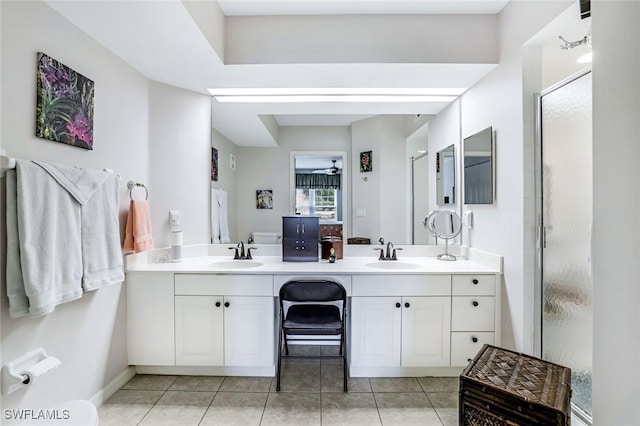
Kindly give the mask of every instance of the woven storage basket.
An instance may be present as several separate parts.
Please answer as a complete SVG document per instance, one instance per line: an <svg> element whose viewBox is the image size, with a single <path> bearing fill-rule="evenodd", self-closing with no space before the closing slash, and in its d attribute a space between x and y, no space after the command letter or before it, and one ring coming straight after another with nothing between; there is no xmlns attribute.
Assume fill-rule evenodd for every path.
<svg viewBox="0 0 640 426"><path fill-rule="evenodd" d="M485 344L463 372L460 379L459 424L475 426L514 425L555 425L570 426L571 369L536 358Z"/></svg>

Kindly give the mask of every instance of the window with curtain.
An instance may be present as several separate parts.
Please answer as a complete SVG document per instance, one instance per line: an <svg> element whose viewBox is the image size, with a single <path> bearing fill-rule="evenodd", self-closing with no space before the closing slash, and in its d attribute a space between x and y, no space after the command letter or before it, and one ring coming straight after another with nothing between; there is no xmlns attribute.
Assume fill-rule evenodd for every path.
<svg viewBox="0 0 640 426"><path fill-rule="evenodd" d="M340 210L338 205L340 200L339 193L341 185L341 175L313 174L306 174L298 173L296 176L296 214L305 215L315 215L320 216L321 220L341 220Z"/></svg>

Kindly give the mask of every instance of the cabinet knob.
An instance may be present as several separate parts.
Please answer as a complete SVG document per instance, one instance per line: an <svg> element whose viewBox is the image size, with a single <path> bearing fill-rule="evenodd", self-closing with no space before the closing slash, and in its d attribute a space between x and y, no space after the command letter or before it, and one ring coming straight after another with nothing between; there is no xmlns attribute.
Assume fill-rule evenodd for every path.
<svg viewBox="0 0 640 426"><path fill-rule="evenodd" d="M476 343L478 342L478 338L474 336L473 336L471 340L472 340L472 342Z"/></svg>
<svg viewBox="0 0 640 426"><path fill-rule="evenodd" d="M220 307L221 305L221 304L218 300L215 304L216 307Z"/></svg>
<svg viewBox="0 0 640 426"><path fill-rule="evenodd" d="M225 307L229 307L230 305L230 303L229 302L225 302L224 305Z"/></svg>
<svg viewBox="0 0 640 426"><path fill-rule="evenodd" d="M399 302L395 304L396 308L400 308L401 306L401 305Z"/></svg>
<svg viewBox="0 0 640 426"><path fill-rule="evenodd" d="M408 302L406 302L405 305L406 308L409 308L410 307L410 303Z"/></svg>
<svg viewBox="0 0 640 426"><path fill-rule="evenodd" d="M475 279L475 277L472 281L473 284L476 285L479 283L478 279Z"/></svg>
<svg viewBox="0 0 640 426"><path fill-rule="evenodd" d="M473 306L475 307L479 306L479 302L474 300L472 303Z"/></svg>

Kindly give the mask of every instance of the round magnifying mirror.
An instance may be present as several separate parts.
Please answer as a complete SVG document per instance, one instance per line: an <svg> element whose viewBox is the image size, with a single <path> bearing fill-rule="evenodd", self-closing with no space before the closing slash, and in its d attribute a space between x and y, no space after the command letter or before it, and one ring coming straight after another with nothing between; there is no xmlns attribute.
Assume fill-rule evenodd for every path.
<svg viewBox="0 0 640 426"><path fill-rule="evenodd" d="M432 221L432 228L439 237L446 239L450 239L456 237L460 233L462 226L460 218L454 211L442 211L435 215Z"/></svg>
<svg viewBox="0 0 640 426"><path fill-rule="evenodd" d="M461 232L462 226L460 218L455 211L449 210L436 210L429 213L423 222L426 232L437 238L441 238L445 240L445 253L437 256L438 260L455 261L457 257L448 253L448 240L456 237Z"/></svg>

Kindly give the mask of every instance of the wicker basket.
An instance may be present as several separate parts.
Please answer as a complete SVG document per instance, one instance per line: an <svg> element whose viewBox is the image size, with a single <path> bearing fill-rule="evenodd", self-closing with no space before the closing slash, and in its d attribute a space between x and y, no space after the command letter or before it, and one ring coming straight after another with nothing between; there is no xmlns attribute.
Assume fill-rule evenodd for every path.
<svg viewBox="0 0 640 426"><path fill-rule="evenodd" d="M571 369L536 358L485 344L463 372L460 378L459 424L477 426L512 425L555 425L570 426Z"/></svg>

